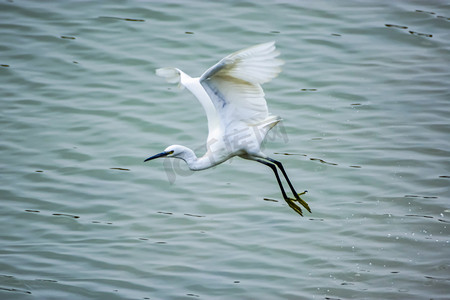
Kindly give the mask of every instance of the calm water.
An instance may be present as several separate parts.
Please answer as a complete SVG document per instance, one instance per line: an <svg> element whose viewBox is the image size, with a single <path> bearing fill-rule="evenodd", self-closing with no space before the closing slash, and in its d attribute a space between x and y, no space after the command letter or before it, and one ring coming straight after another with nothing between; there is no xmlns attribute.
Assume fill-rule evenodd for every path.
<svg viewBox="0 0 450 300"><path fill-rule="evenodd" d="M450 299L450 127L449 118L450 4L440 1L341 1L334 3L303 1L225 1L207 4L203 1L117 1L113 4L97 1L1 1L0 5L0 76L1 84L0 123L1 174L0 299ZM309 190L305 197L314 212L301 218L284 203L270 168L237 158L207 171L192 173L183 165L166 158L144 164L142 160L172 144L184 144L202 154L207 133L205 113L193 96L170 85L154 74L155 67L176 66L195 77L229 52L274 39L286 63L280 76L264 86L270 110L285 120L271 132L265 145L266 153L283 162L298 191Z"/></svg>

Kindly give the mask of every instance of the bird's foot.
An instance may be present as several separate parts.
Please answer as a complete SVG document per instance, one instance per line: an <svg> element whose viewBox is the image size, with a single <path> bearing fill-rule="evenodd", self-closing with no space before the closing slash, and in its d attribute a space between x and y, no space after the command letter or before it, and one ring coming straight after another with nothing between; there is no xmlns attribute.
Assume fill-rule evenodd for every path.
<svg viewBox="0 0 450 300"><path fill-rule="evenodd" d="M303 192L298 194L300 196L305 194L309 191L306 190L304 191Z"/></svg>
<svg viewBox="0 0 450 300"><path fill-rule="evenodd" d="M307 193L306 189L304 192L300 193L297 195L296 196L295 202L296 201L298 202L311 213L311 210L309 206L306 201L302 200L300 196L305 194Z"/></svg>
<svg viewBox="0 0 450 300"><path fill-rule="evenodd" d="M296 212L300 215L303 216L303 214L302 209L294 202L299 200L296 199L294 199L287 197L286 197L285 200L290 207Z"/></svg>

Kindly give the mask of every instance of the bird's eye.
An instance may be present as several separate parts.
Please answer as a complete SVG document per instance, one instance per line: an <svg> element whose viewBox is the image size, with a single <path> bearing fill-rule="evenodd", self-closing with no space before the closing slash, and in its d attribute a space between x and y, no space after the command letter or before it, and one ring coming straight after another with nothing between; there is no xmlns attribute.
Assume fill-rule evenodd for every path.
<svg viewBox="0 0 450 300"><path fill-rule="evenodd" d="M170 155L174 153L174 151L173 150L169 151L168 155L169 154Z"/></svg>

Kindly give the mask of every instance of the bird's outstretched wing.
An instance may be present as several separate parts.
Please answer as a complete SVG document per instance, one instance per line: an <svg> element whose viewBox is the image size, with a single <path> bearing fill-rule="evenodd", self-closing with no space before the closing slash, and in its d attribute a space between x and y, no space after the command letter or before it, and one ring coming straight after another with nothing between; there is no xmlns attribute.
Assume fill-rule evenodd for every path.
<svg viewBox="0 0 450 300"><path fill-rule="evenodd" d="M206 71L200 78L200 82L211 99L221 120L222 126L226 127L236 121L251 124L262 122L269 117L266 101L264 97L264 93L260 85L276 77L281 70L282 61L276 58L279 54L275 47L275 42L269 42L238 51L227 56Z"/></svg>

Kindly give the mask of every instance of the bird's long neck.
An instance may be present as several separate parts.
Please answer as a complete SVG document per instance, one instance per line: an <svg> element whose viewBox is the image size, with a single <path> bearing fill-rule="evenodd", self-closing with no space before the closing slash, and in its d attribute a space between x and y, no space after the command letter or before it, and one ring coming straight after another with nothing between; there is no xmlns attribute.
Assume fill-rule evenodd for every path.
<svg viewBox="0 0 450 300"><path fill-rule="evenodd" d="M205 155L199 158L196 155L192 150L186 147L183 148L185 148L183 152L178 155L177 158L179 158L185 161L191 171L197 171L207 169L216 165L218 164L213 161L212 161L210 156Z"/></svg>

